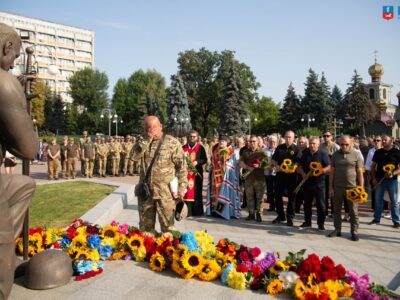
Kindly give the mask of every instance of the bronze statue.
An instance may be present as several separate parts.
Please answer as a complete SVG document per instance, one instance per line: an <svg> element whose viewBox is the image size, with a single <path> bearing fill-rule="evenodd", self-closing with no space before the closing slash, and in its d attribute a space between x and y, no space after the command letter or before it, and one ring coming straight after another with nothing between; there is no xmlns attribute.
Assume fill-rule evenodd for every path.
<svg viewBox="0 0 400 300"><path fill-rule="evenodd" d="M0 166L3 159L3 154L6 149L18 158L33 160L35 156L36 148L36 141L32 121L26 109L26 99L21 85L17 78L7 72L14 67L14 60L19 57L21 46L21 41L19 36L14 29L5 24L0 23L0 141ZM9 296L12 286L14 277L15 245L15 240L21 232L25 215L35 190L35 183L30 177L21 175L0 175L0 294L0 300L5 299Z"/></svg>

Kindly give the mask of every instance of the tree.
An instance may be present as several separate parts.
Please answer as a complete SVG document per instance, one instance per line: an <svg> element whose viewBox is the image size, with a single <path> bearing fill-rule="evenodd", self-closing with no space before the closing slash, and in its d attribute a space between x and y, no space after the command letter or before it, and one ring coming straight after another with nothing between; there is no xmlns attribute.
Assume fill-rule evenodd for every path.
<svg viewBox="0 0 400 300"><path fill-rule="evenodd" d="M296 95L295 90L291 82L284 100L283 106L280 110L280 116L279 127L281 134L288 130L294 130L301 127L301 105L299 97Z"/></svg>
<svg viewBox="0 0 400 300"><path fill-rule="evenodd" d="M181 135L187 133L191 128L190 113L186 90L183 82L181 76L177 75L171 75L171 86L168 92L167 103L167 113L169 117L169 130L177 135Z"/></svg>
<svg viewBox="0 0 400 300"><path fill-rule="evenodd" d="M327 104L328 99L329 95L329 88L327 85L324 75L319 83L318 79L318 75L310 68L306 83L305 84L305 94L301 102L301 110L303 115L312 115L315 120L315 124L319 129L324 130L326 129L328 124L329 110Z"/></svg>
<svg viewBox="0 0 400 300"><path fill-rule="evenodd" d="M333 120L335 112L335 108L330 101L331 101L330 94L331 96L330 88L327 82L324 72L322 72L321 79L319 83L320 87L320 109L319 113L323 114L321 120L325 122L326 123L321 124L320 129L325 130L329 127L330 122ZM318 123L318 118L316 118L316 120Z"/></svg>
<svg viewBox="0 0 400 300"><path fill-rule="evenodd" d="M335 85L332 90L332 92L330 96L330 101L331 105L335 108L335 112L334 116L337 120L342 119L340 120L344 120L345 116L344 104L344 100L342 92L338 86L336 85Z"/></svg>
<svg viewBox="0 0 400 300"><path fill-rule="evenodd" d="M47 86L46 82L40 79L37 79L35 87L32 94L36 95L31 101L31 115L35 118L37 126L42 126L45 122L46 115L45 114L45 103L47 98L48 100L51 96L50 88Z"/></svg>
<svg viewBox="0 0 400 300"><path fill-rule="evenodd" d="M108 76L103 72L89 68L85 68L78 71L69 78L70 90L70 95L74 100L74 104L78 105L78 111L82 112L78 120L78 124L81 130L87 130L93 133L98 131L102 127L101 125L102 121L100 117L101 108L102 109L108 106L108 97L107 93L108 85Z"/></svg>
<svg viewBox="0 0 400 300"><path fill-rule="evenodd" d="M118 128L120 133L124 135L130 133L130 130L137 125L136 119L127 117L133 115L133 107L129 106L128 82L125 78L120 78L116 83L114 87L112 101L112 106L116 111L116 112L121 118L124 122ZM106 120L108 125L108 119L104 118L103 126L106 126Z"/></svg>
<svg viewBox="0 0 400 300"><path fill-rule="evenodd" d="M251 104L250 109L250 113L251 117L254 121L252 125L252 132L258 134L262 134L264 135L273 133L278 131L278 128L280 116L280 111L279 104L277 104L269 97L262 96L260 99Z"/></svg>
<svg viewBox="0 0 400 300"><path fill-rule="evenodd" d="M233 59L231 59L229 68L229 72L224 82L223 93L223 99L224 97L223 105L220 106L219 113L220 124L219 125L221 132L230 135L240 135L244 133L243 126L245 123L245 119L247 116L247 112L245 100L245 95L242 91L242 87L235 63Z"/></svg>
<svg viewBox="0 0 400 300"><path fill-rule="evenodd" d="M348 83L349 86L344 97L344 104L345 110L350 116L355 118L355 125L359 127L361 136L365 136L365 125L374 120L376 113L376 108L369 98L368 92L366 86L363 84L362 79L355 69L355 71L350 83Z"/></svg>

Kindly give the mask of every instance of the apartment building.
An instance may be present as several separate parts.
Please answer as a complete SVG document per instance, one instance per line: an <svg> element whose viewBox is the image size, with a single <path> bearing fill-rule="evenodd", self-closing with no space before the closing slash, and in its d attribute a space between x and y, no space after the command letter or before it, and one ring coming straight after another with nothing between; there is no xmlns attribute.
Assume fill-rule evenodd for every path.
<svg viewBox="0 0 400 300"><path fill-rule="evenodd" d="M0 22L4 23L14 28L22 36L28 38L22 40L24 50L28 47L34 47L34 67L40 78L46 81L51 90L60 95L65 102L73 102L68 93L69 87L68 78L78 70L87 67L94 67L94 31L89 30L28 17L18 15L0 11ZM26 55L22 54L16 62L16 67L14 73L17 75L24 72L25 67ZM48 67L51 65L56 65L58 70L57 74L50 74Z"/></svg>

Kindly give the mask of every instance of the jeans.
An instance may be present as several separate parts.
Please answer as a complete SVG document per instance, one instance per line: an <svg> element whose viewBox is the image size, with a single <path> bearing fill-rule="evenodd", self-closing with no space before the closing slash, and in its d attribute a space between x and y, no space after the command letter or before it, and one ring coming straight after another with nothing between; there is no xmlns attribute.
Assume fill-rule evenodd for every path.
<svg viewBox="0 0 400 300"><path fill-rule="evenodd" d="M389 179L384 179L380 185L376 188L375 197L375 206L374 219L377 223L380 221L384 203L384 193L385 189L387 190L389 195L390 201L391 216L394 224L400 223L399 213L398 194L398 184L397 180Z"/></svg>

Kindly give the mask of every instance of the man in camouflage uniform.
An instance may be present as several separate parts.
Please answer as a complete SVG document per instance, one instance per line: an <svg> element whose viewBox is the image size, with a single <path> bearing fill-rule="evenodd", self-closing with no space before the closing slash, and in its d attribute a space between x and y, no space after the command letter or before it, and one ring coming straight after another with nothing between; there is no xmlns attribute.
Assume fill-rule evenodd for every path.
<svg viewBox="0 0 400 300"><path fill-rule="evenodd" d="M129 155L133 147L130 134L129 136L128 134L125 139L125 141L123 145L122 159L123 165L122 170L123 176L126 176L128 171L128 166L130 161L129 159Z"/></svg>
<svg viewBox="0 0 400 300"><path fill-rule="evenodd" d="M117 136L113 142L112 142L110 146L111 158L111 162L112 176L119 176L119 168L120 158L121 146L118 140L118 138Z"/></svg>
<svg viewBox="0 0 400 300"><path fill-rule="evenodd" d="M86 178L92 178L93 176L93 172L95 157L95 146L92 142L90 137L88 137L83 145L82 150L82 156L84 157L85 163L85 172Z"/></svg>
<svg viewBox="0 0 400 300"><path fill-rule="evenodd" d="M101 136L97 135L96 136L94 144L94 148L95 154L94 162L93 175L99 175L98 157L97 150L97 149L101 139Z"/></svg>
<svg viewBox="0 0 400 300"><path fill-rule="evenodd" d="M83 131L82 137L79 140L78 147L79 149L79 153L81 161L81 170L82 176L85 176L85 160L83 156L83 146L86 142L86 140L88 136L87 131Z"/></svg>
<svg viewBox="0 0 400 300"><path fill-rule="evenodd" d="M65 178L68 179L75 179L76 177L76 161L79 156L79 150L78 146L74 143L74 138L70 136L69 141L69 142L65 149L65 156L67 159L67 171L68 177Z"/></svg>
<svg viewBox="0 0 400 300"><path fill-rule="evenodd" d="M187 182L187 168L182 147L178 140L166 134L158 156L153 165L149 182L151 197L138 199L139 220L139 225L142 230L151 231L155 229L156 214L157 212L162 232L170 231L174 229L174 223L175 199L179 198L182 199L185 193ZM134 146L130 155L130 159L134 161L140 161L139 171L140 173L140 183L144 182L147 169L163 136L162 125L157 117L153 116L148 116L145 121L145 126L146 138L138 141ZM170 183L176 176L178 180L178 191L171 191Z"/></svg>
<svg viewBox="0 0 400 300"><path fill-rule="evenodd" d="M135 174L138 174L138 164L140 164L136 161L133 161L129 159L128 163L128 167L129 175L132 176ZM132 145L135 145L136 141L137 140L135 136L132 136Z"/></svg>
<svg viewBox="0 0 400 300"><path fill-rule="evenodd" d="M105 139L106 138L102 137L99 139L99 143L96 148L96 158L99 169L99 176L102 177L106 177L107 155L108 156L109 151L109 147L106 143L105 145Z"/></svg>
<svg viewBox="0 0 400 300"><path fill-rule="evenodd" d="M256 219L257 222L261 222L262 220L263 207L262 206L264 193L265 193L266 187L264 175L264 170L261 166L261 162L266 156L266 154L262 147L259 146L259 140L256 136L252 135L250 138L250 145L242 153L240 157L240 166L244 169L250 171L245 179L244 185L246 194L248 211L249 211L249 215L245 220L252 220Z"/></svg>
<svg viewBox="0 0 400 300"><path fill-rule="evenodd" d="M68 136L64 136L63 139L63 140L60 146L61 167L62 174L62 178L67 178L67 159L65 155L66 146L68 145Z"/></svg>

